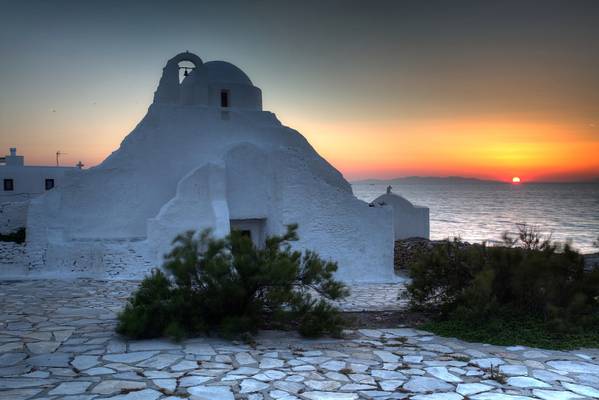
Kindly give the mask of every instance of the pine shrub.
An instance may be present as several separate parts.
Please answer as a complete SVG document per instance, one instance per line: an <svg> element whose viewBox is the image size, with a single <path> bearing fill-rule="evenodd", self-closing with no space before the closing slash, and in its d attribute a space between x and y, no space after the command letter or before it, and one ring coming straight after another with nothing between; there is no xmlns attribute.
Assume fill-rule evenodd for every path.
<svg viewBox="0 0 599 400"><path fill-rule="evenodd" d="M291 242L298 240L297 225L289 225L285 235L268 237L263 248L256 247L250 239L235 231L223 239L214 238L208 230L198 234L190 231L177 237L173 243L174 247L166 256L163 271L157 270L143 280L119 316L118 332L133 338L148 338L162 336L178 338L204 333L215 333L229 337L249 333L255 333L261 326L295 328L303 335L312 337L326 334L337 335L341 333L342 322L338 312L328 301L346 297L349 290L341 283L333 278L338 264L322 259L312 251L299 252L291 249Z"/></svg>
<svg viewBox="0 0 599 400"><path fill-rule="evenodd" d="M469 321L488 321L499 318L503 320L510 315L516 318L529 318L535 321L541 321L546 329L570 333L599 328L599 268L585 268L584 258L568 244L553 244L550 239L541 237L537 229L520 224L518 236L504 235L504 246L489 246L485 244L464 245L460 240L449 241L426 252L422 252L410 267L411 281L407 288L413 308L435 313L442 320Z"/></svg>

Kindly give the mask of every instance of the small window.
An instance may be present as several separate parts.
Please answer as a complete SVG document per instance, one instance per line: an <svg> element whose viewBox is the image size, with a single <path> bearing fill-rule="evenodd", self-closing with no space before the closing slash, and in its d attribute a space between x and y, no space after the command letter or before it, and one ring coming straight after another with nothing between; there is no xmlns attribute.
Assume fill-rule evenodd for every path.
<svg viewBox="0 0 599 400"><path fill-rule="evenodd" d="M12 179L4 179L3 185L4 189L4 191L13 191L14 189L14 180Z"/></svg>
<svg viewBox="0 0 599 400"><path fill-rule="evenodd" d="M45 190L49 190L55 187L55 183L54 179L45 179Z"/></svg>
<svg viewBox="0 0 599 400"><path fill-rule="evenodd" d="M221 107L226 108L230 107L229 106L229 92L226 90L222 90L221 93Z"/></svg>

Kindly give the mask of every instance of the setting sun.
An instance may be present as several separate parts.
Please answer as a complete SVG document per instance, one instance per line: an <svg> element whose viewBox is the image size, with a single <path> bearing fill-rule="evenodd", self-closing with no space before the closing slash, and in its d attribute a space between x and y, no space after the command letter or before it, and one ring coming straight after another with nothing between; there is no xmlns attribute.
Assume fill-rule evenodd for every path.
<svg viewBox="0 0 599 400"><path fill-rule="evenodd" d="M515 184L519 184L521 181L522 180L518 177L513 177L512 179L512 183Z"/></svg>

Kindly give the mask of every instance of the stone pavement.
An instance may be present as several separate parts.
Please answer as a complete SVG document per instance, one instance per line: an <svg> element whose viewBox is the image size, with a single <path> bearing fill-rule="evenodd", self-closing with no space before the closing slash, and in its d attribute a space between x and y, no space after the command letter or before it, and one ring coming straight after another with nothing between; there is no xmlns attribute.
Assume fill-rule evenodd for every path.
<svg viewBox="0 0 599 400"><path fill-rule="evenodd" d="M163 399L228 400L239 399L262 400L315 400L374 399L453 400L525 400L530 397L545 400L568 400L582 398L599 398L599 349L563 352L517 347L506 347L467 343L404 327L386 329L349 331L346 339L305 340L287 332L265 332L258 336L256 345L251 345L211 338L202 338L176 343L165 340L127 341L115 334L116 315L134 286L132 282L79 280L71 281L45 281L0 282L0 399L46 399L85 400L89 399L150 400ZM369 290L389 294L392 288L378 290L374 287L358 289L355 299L366 296Z"/></svg>

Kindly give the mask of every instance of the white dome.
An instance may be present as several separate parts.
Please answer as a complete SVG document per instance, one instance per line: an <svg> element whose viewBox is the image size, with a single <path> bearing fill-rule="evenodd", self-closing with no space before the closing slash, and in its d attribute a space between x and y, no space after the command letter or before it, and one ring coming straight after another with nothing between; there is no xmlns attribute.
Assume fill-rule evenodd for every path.
<svg viewBox="0 0 599 400"><path fill-rule="evenodd" d="M429 239L430 235L430 221L429 210L427 207L415 206L410 201L399 195L391 192L389 188L387 193L380 196L373 201L373 204L389 206L393 211L393 218L394 234L395 240L417 237Z"/></svg>
<svg viewBox="0 0 599 400"><path fill-rule="evenodd" d="M203 65L207 74L208 80L210 82L220 82L233 83L253 86L252 82L244 72L233 64L223 61L210 61Z"/></svg>
<svg viewBox="0 0 599 400"><path fill-rule="evenodd" d="M400 207L408 209L414 208L414 205L410 201L403 197L395 193L386 193L376 198L373 202L377 204L382 205L386 204L395 207Z"/></svg>

